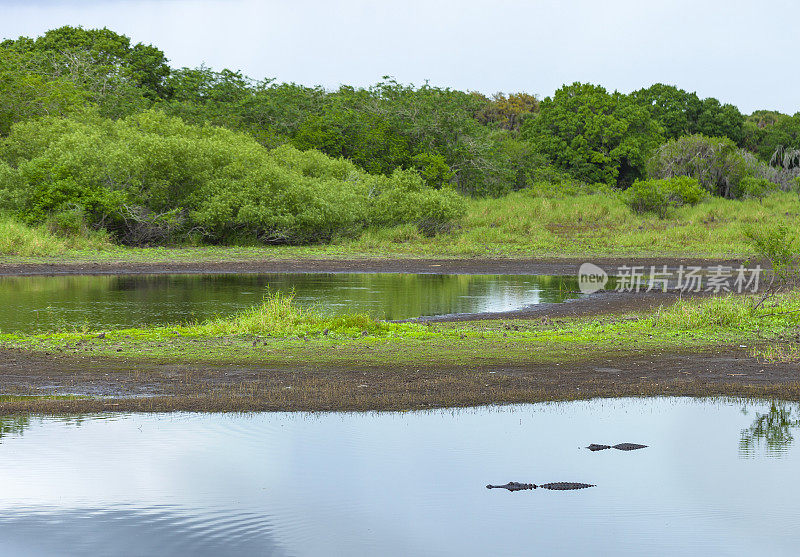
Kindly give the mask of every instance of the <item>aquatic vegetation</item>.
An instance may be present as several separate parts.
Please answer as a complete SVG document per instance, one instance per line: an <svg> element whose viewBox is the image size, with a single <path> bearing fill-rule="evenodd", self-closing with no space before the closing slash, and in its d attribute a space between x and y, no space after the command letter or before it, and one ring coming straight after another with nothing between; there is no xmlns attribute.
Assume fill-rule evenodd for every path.
<svg viewBox="0 0 800 557"><path fill-rule="evenodd" d="M187 334L215 336L230 335L254 335L276 337L340 334L348 335L371 334L379 334L401 328L397 326L376 320L367 314L355 314L332 316L326 316L315 308L303 308L295 303L293 294L284 294L280 292L273 292L266 296L262 303L252 308L238 313L231 317L213 319L197 324L183 327L183 331Z"/></svg>

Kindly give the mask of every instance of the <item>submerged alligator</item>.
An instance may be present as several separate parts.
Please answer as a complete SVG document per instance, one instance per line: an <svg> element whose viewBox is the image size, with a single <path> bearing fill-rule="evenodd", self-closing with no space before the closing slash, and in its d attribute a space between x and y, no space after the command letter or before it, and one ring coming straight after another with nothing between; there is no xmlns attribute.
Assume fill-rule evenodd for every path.
<svg viewBox="0 0 800 557"><path fill-rule="evenodd" d="M538 485L534 484L513 482L510 482L504 485L486 485L487 489L505 489L512 492L523 490L532 490L538 488L552 490L574 490L583 489L596 486L592 484L569 482L558 482L542 484Z"/></svg>
<svg viewBox="0 0 800 557"><path fill-rule="evenodd" d="M624 451L629 451L641 449L647 447L647 445L644 445L632 443L622 443L612 446L608 445L596 444L592 443L586 448L593 452L612 448Z"/></svg>

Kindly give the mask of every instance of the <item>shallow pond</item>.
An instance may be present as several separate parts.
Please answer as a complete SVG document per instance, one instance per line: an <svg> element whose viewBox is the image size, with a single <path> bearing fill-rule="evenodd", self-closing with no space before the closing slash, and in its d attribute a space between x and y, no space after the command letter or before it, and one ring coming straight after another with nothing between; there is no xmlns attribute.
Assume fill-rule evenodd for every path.
<svg viewBox="0 0 800 557"><path fill-rule="evenodd" d="M283 273L277 274L170 275L15 277L0 277L0 331L40 331L87 326L91 329L125 327L201 320L218 315L227 315L260 302L269 291L294 292L301 305L315 305L326 311L336 313L353 313L368 312L377 318L401 319L445 314L508 311L543 302L560 302L566 299L579 297L577 280L571 277L503 275L450 275L390 273L302 274Z"/></svg>
<svg viewBox="0 0 800 557"><path fill-rule="evenodd" d="M0 441L0 553L20 555L225 555L582 555L796 555L800 537L800 484L797 480L800 450L792 438L799 421L797 405L680 399L626 399L428 412L350 414L128 415L57 419L3 418ZM597 484L578 491L511 491L486 489L485 484L513 481L538 483L564 481ZM591 443L615 444L622 442L643 443L649 447L629 452L614 449L592 452L584 448Z"/></svg>

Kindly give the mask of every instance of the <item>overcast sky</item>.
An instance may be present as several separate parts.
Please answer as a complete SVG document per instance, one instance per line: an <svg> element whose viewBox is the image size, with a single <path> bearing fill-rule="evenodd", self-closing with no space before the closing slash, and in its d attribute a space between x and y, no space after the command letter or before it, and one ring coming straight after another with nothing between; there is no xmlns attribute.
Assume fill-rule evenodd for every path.
<svg viewBox="0 0 800 557"><path fill-rule="evenodd" d="M413 0L386 2L371 0L0 0L0 37L35 36L63 24L108 28L163 49L174 67L206 64L216 69L239 69L254 78L274 77L280 80L333 88L343 83L366 86L389 74L403 82L419 84L427 79L434 85L487 93L524 91L546 97L563 84L581 80L628 92L660 81L738 105L746 113L763 107L790 113L800 112L800 73L798 69L800 3L796 0L529 0Z"/></svg>

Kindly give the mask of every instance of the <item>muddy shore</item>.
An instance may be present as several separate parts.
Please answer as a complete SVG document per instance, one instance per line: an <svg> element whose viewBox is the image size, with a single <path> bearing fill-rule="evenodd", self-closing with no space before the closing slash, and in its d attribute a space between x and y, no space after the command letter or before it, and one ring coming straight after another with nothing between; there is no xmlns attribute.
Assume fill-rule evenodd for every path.
<svg viewBox="0 0 800 557"><path fill-rule="evenodd" d="M219 274L242 273L353 273L363 272L376 273L488 274L577 275L580 265L585 262L591 262L612 273L624 265L662 268L666 264L670 270L682 266L705 266L724 265L737 266L745 260L738 259L666 258L634 258L630 257L610 258L583 257L579 258L552 258L518 259L497 258L449 259L313 259L213 262L121 262L106 263L78 262L0 263L0 276L59 275L158 274L195 274L208 273Z"/></svg>
<svg viewBox="0 0 800 557"><path fill-rule="evenodd" d="M398 410L628 396L710 396L719 395L800 400L800 364L763 364L748 356L745 350L726 348L693 353L644 353L554 365L538 363L513 366L460 366L456 368L414 366L326 368L321 370L310 364L287 369L242 365L159 363L150 361L89 359L69 356L50 356L0 348L0 387L5 394L36 395L57 393L83 395L93 397L55 400L39 399L3 400L0 404L2 413L38 412L53 413L108 411L325 411Z"/></svg>

